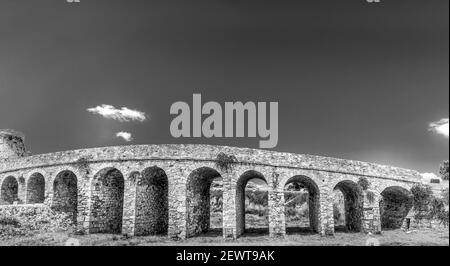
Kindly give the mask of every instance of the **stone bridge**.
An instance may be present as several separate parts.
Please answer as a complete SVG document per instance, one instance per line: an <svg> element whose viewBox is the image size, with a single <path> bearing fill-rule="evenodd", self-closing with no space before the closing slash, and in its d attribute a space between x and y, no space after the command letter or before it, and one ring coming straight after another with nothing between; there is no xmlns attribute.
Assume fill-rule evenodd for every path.
<svg viewBox="0 0 450 266"><path fill-rule="evenodd" d="M21 142L24 136L0 130L0 204L45 204L58 211L69 213L78 229L90 233L119 233L133 235L165 234L174 239L182 239L199 235L209 230L210 210L210 187L213 180L221 177L223 198L223 235L227 238L237 238L245 232L245 188L248 181L255 178L265 182L268 192L268 215L270 236L284 236L286 232L284 192L286 185L295 182L307 189L309 197L309 220L311 229L319 235L333 235L335 230L333 214L333 191L339 190L344 194L346 227L354 231L365 231L380 232L383 219L399 219L399 225L404 221L408 212L383 214L383 206L395 204L411 205L410 188L420 180L420 174L416 171L362 162L316 156L295 154L243 148L205 145L153 145L109 147L67 151L26 157ZM235 156L237 160L224 170L217 163L217 157L220 153ZM361 179L369 181L369 187L363 188L360 184Z"/></svg>

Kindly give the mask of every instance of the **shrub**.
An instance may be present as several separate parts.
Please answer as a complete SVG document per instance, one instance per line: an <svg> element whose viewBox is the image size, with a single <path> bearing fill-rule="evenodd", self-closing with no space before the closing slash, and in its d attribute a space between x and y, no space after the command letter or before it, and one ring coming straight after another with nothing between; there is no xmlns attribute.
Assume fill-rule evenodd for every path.
<svg viewBox="0 0 450 266"><path fill-rule="evenodd" d="M233 155L226 155L226 154L222 152L217 155L215 165L216 163L216 167L223 171L227 171L232 169L232 165L237 162L238 162L237 158Z"/></svg>
<svg viewBox="0 0 450 266"><path fill-rule="evenodd" d="M89 159L85 157L80 157L75 163L76 167L78 168L80 172L87 174L89 174L90 170L89 165Z"/></svg>
<svg viewBox="0 0 450 266"><path fill-rule="evenodd" d="M368 198L369 203L371 203L371 204L375 202L375 193L371 191L367 191L366 194L367 200Z"/></svg>
<svg viewBox="0 0 450 266"><path fill-rule="evenodd" d="M74 233L74 235L79 236L87 235L85 234L87 233L83 230L76 230Z"/></svg>
<svg viewBox="0 0 450 266"><path fill-rule="evenodd" d="M246 193L246 197L250 200L249 201L257 205L267 206L268 204L268 192L266 191L247 191Z"/></svg>
<svg viewBox="0 0 450 266"><path fill-rule="evenodd" d="M20 222L17 218L8 216L0 216L0 225L3 226L12 226L16 228L20 227Z"/></svg>
<svg viewBox="0 0 450 266"><path fill-rule="evenodd" d="M411 192L413 195L413 204L415 209L418 210L425 207L430 203L433 198L433 193L432 189L429 185L417 184L412 187Z"/></svg>
<svg viewBox="0 0 450 266"><path fill-rule="evenodd" d="M370 184L367 178L363 177L359 178L359 179L357 183L361 188L363 190L367 190L370 186Z"/></svg>
<svg viewBox="0 0 450 266"><path fill-rule="evenodd" d="M449 222L449 212L446 208L446 202L448 202L448 189L446 196L444 191L443 198L438 198L434 196L431 187L427 185L416 185L411 189L414 199L413 205L415 212L415 218L419 221L423 219L435 219L446 226L448 226Z"/></svg>
<svg viewBox="0 0 450 266"><path fill-rule="evenodd" d="M297 212L295 208L289 207L290 208L286 208L286 210L285 215L288 216L296 216L297 214Z"/></svg>
<svg viewBox="0 0 450 266"><path fill-rule="evenodd" d="M427 218L431 220L431 219L435 219L446 226L448 226L449 220L449 213L447 209L446 211L445 204L445 203L443 199L436 198L432 198Z"/></svg>
<svg viewBox="0 0 450 266"><path fill-rule="evenodd" d="M30 233L24 228L22 228L22 226L20 222L17 218L9 216L0 216L0 239L7 238L11 238L19 236L25 236Z"/></svg>
<svg viewBox="0 0 450 266"><path fill-rule="evenodd" d="M25 178L23 176L19 176L18 180L20 184L25 184Z"/></svg>

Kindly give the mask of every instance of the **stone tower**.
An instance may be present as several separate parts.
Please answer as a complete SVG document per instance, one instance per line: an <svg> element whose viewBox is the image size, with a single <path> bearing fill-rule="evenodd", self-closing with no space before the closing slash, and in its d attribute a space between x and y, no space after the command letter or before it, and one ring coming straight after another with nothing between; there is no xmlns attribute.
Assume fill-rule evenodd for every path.
<svg viewBox="0 0 450 266"><path fill-rule="evenodd" d="M0 160L6 159L13 158L23 157L27 155L27 153L24 142L25 138L23 134L19 132L13 130L5 129L0 129Z"/></svg>

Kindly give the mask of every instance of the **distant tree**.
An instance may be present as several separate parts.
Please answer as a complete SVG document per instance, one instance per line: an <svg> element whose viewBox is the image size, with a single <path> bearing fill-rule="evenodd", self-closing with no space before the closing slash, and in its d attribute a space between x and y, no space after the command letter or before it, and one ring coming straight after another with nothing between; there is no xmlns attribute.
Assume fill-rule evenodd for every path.
<svg viewBox="0 0 450 266"><path fill-rule="evenodd" d="M447 160L448 161L444 161L442 165L440 167L440 173L443 180L449 180L449 161Z"/></svg>
<svg viewBox="0 0 450 266"><path fill-rule="evenodd" d="M445 226L449 226L449 212L445 205L448 203L448 189L443 192L442 198L433 195L433 191L429 185L418 184L413 186L411 190L414 200L413 205L415 212L414 218L419 221L426 219L431 220L435 219Z"/></svg>
<svg viewBox="0 0 450 266"><path fill-rule="evenodd" d="M442 197L446 205L449 205L449 188L447 188L443 191L442 196Z"/></svg>
<svg viewBox="0 0 450 266"><path fill-rule="evenodd" d="M434 197L432 189L429 185L417 184L412 187L411 192L413 196L413 205L415 212L415 219L419 221L427 217L429 213L431 204L434 199Z"/></svg>

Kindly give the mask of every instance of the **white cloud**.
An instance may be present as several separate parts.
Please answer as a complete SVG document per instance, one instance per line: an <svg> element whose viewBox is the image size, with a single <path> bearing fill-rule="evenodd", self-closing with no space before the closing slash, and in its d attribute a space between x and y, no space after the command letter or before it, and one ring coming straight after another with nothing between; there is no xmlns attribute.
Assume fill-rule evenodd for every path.
<svg viewBox="0 0 450 266"><path fill-rule="evenodd" d="M439 179L440 181L441 177L438 176L434 173L421 173L422 179L423 182L426 183L430 183L432 179Z"/></svg>
<svg viewBox="0 0 450 266"><path fill-rule="evenodd" d="M440 178L434 173L423 173L421 174L422 178L427 179L433 179Z"/></svg>
<svg viewBox="0 0 450 266"><path fill-rule="evenodd" d="M446 136L444 137L449 138L449 120L450 119L446 118L441 119L441 120L430 123L429 128L429 130L441 135Z"/></svg>
<svg viewBox="0 0 450 266"><path fill-rule="evenodd" d="M103 105L92 108L88 108L87 111L96 114L98 114L106 118L111 119L117 120L121 122L137 121L142 122L146 120L146 114L143 112L137 110L133 110L126 107L123 107L120 109L115 108L114 106L108 105L103 104Z"/></svg>
<svg viewBox="0 0 450 266"><path fill-rule="evenodd" d="M129 142L133 140L132 134L128 132L118 132L117 134L116 132L116 137L119 138L121 138L127 142Z"/></svg>

